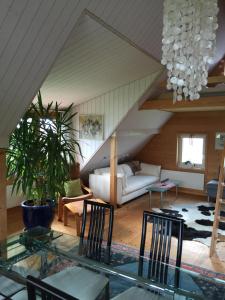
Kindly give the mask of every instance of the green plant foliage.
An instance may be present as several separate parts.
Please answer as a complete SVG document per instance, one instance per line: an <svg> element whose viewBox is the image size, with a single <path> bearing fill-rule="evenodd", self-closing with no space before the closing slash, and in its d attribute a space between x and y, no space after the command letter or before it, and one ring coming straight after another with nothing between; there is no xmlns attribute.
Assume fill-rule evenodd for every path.
<svg viewBox="0 0 225 300"><path fill-rule="evenodd" d="M63 192L64 182L68 180L70 168L75 162L75 156L77 153L81 155L81 151L79 143L75 137L76 131L72 125L72 121L76 113L72 113L72 104L64 110L59 110L59 105L52 102L45 107L42 102L40 90L37 95L38 99L37 103L32 103L10 137L10 144L7 156L8 177L14 179L13 191L19 192L22 191L28 199L34 199L36 204L43 203L43 199L54 199L58 194Z"/></svg>

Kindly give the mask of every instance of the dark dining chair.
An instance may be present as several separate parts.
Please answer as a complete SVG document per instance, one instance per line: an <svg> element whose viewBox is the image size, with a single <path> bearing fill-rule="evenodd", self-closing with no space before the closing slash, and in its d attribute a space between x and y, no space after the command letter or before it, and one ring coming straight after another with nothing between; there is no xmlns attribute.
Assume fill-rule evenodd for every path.
<svg viewBox="0 0 225 300"><path fill-rule="evenodd" d="M101 261L108 263L110 262L110 251L112 238L114 211L113 205L105 204L87 200L84 200L83 216L82 221L82 225L79 248L80 254L94 260ZM73 266L65 269L44 279L43 280L54 287L61 286L63 291L76 297L81 300L86 299L94 300L100 295L104 294L104 299L109 299L109 281L107 277L103 275L81 266ZM91 206L90 218L87 218L87 206ZM106 242L103 242L103 236L105 230L107 234ZM106 229L106 217L109 216L109 221ZM87 236L85 236L86 230L87 228Z"/></svg>
<svg viewBox="0 0 225 300"><path fill-rule="evenodd" d="M67 294L59 289L54 287L39 279L29 275L26 282L27 288L17 293L9 299L14 300L78 300L78 299L72 296Z"/></svg>
<svg viewBox="0 0 225 300"><path fill-rule="evenodd" d="M114 207L109 204L96 202L88 200L84 200L84 205L82 223L81 233L80 240L80 254L83 254L92 259L99 261L104 260L105 264L110 262L110 253L111 247L113 226L114 214ZM107 233L106 244L103 248L103 237L105 226L107 214L109 217L108 228ZM89 225L87 219L87 215L90 210L90 214ZM87 237L85 237L85 233L88 226L88 230Z"/></svg>
<svg viewBox="0 0 225 300"><path fill-rule="evenodd" d="M174 282L171 284L175 287L179 287L179 268L181 265L182 245L183 239L183 220L178 218L159 213L144 211L143 215L142 230L139 258L138 267L138 275L148 279L153 279L156 283L167 284L169 271L173 273ZM131 299L129 300L138 299L160 299L161 295L157 295L152 291L137 287L133 287L127 290L123 293L113 298L114 300ZM171 242L173 236L177 238L176 256L174 264L174 268L169 269L168 263L170 262ZM148 225L152 225L150 238L151 236L149 247L146 246L148 229Z"/></svg>
<svg viewBox="0 0 225 300"><path fill-rule="evenodd" d="M182 248L183 240L183 226L184 220L171 216L159 213L144 211L143 216L142 233L140 249L139 268L138 272L141 277L143 274L143 270L144 258L146 251L146 236L147 228L148 224L152 224L152 229L151 242L148 253L149 260L147 278L154 278L157 282L161 283L166 284L167 280L168 270L168 263L170 262L171 240L173 236L177 238L176 256L174 265L176 266L176 271L181 265ZM175 272L174 285L177 286L179 285L179 272Z"/></svg>

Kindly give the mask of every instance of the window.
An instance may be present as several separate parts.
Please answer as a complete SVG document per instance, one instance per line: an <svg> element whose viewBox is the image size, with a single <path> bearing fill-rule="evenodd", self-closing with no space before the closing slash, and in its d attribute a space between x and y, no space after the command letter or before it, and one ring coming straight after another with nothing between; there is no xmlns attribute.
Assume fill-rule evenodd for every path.
<svg viewBox="0 0 225 300"><path fill-rule="evenodd" d="M177 147L178 145L177 158L178 166L182 168L200 169L204 169L205 167L205 145L206 137L205 135L189 134L181 134L178 136L178 140Z"/></svg>

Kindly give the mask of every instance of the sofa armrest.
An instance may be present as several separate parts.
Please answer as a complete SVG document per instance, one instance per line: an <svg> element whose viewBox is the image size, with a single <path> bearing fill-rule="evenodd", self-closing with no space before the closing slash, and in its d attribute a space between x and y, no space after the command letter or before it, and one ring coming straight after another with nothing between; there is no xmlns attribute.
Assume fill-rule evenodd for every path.
<svg viewBox="0 0 225 300"><path fill-rule="evenodd" d="M92 191L95 198L99 198L105 201L109 202L110 200L110 174L97 175L95 174L90 174L89 177L89 185ZM117 178L117 200L118 204L119 204L122 197L123 185L124 178L119 176Z"/></svg>
<svg viewBox="0 0 225 300"><path fill-rule="evenodd" d="M151 164L141 163L141 171L137 173L141 174L140 173L142 174L155 176L159 178L160 178L161 168L161 166L159 165L155 165Z"/></svg>

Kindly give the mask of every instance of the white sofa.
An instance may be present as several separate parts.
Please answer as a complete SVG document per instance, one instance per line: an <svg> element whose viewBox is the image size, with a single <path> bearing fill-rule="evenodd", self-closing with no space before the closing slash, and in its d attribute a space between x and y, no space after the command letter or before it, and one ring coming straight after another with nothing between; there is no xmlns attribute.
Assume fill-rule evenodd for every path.
<svg viewBox="0 0 225 300"><path fill-rule="evenodd" d="M129 165L125 164L118 165L117 170L117 203L121 205L122 204L128 201L146 193L146 188L153 183L159 181L160 179L161 166L142 163L140 165L141 170L133 174L131 167ZM94 174L89 174L89 185L93 193L96 198L100 198L108 202L109 202L110 198L110 168L102 168L94 170Z"/></svg>

